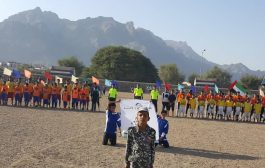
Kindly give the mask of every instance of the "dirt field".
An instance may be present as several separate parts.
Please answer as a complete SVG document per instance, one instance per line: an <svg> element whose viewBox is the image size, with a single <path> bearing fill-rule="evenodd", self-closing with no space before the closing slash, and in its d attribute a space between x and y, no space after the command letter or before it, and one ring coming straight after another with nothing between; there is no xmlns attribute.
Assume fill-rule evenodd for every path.
<svg viewBox="0 0 265 168"><path fill-rule="evenodd" d="M55 110L31 109L0 106L0 168L64 168L95 168L99 167L114 168L123 167L125 146L125 139L119 136L117 147L105 146L101 145L102 138L105 124L105 115L103 111L106 104L106 98L102 98L101 112L79 112ZM158 147L156 151L155 167L171 168L184 167L212 167L216 168L231 167L265 167L265 124L238 123L232 122L215 121L169 117L170 129L168 137L171 148L165 149ZM132 96L121 92L120 97L122 98ZM147 94L144 98L148 98Z"/></svg>

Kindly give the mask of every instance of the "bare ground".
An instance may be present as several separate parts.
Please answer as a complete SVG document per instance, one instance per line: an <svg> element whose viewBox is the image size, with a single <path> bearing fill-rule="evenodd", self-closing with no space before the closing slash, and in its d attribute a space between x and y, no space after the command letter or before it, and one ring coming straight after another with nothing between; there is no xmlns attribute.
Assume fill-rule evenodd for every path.
<svg viewBox="0 0 265 168"><path fill-rule="evenodd" d="M56 110L34 109L7 107L0 106L0 168L44 168L90 168L103 167L110 168L123 167L125 146L125 139L118 137L118 143L117 147L105 146L101 145L102 138L105 125L105 115L103 111L106 106L106 97L102 98L101 108L102 112L80 112ZM172 168L181 167L197 167L195 168L208 167L220 168L227 167L265 167L265 124L240 123L223 121L216 121L169 117L170 129L168 137L171 146L168 150L160 147L156 148L156 157L154 167ZM121 98L131 97L126 93L120 93ZM144 97L148 100L148 94Z"/></svg>

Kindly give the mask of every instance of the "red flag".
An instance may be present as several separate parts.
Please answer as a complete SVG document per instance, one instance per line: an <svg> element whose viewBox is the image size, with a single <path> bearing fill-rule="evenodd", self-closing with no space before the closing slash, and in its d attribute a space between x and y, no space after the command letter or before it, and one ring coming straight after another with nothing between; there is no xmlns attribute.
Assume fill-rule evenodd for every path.
<svg viewBox="0 0 265 168"><path fill-rule="evenodd" d="M171 84L164 82L164 84L167 91L168 89L168 92L171 88L172 87Z"/></svg>
<svg viewBox="0 0 265 168"><path fill-rule="evenodd" d="M98 86L99 84L99 80L93 76L92 77L92 82L97 84Z"/></svg>
<svg viewBox="0 0 265 168"><path fill-rule="evenodd" d="M204 86L204 91L207 92L208 92L209 88L209 86L207 85Z"/></svg>
<svg viewBox="0 0 265 168"><path fill-rule="evenodd" d="M49 72L45 72L44 75L45 78L49 80L52 80L52 76Z"/></svg>
<svg viewBox="0 0 265 168"><path fill-rule="evenodd" d="M229 90L232 90L235 85L236 85L237 81L236 79L229 87Z"/></svg>

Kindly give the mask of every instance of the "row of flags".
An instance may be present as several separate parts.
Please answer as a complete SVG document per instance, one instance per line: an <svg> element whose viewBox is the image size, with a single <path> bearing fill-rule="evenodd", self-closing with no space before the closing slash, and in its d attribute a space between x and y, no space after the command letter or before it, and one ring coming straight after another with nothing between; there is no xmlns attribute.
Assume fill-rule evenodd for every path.
<svg viewBox="0 0 265 168"><path fill-rule="evenodd" d="M3 73L4 75L11 76L17 79L22 77L22 75L20 71L16 69L11 70L7 68L4 68ZM43 76L48 80L52 80L53 76L48 72L46 72L48 71L44 72ZM25 69L24 72L24 76L29 79L32 75L31 71ZM98 86L99 84L99 79L95 78L97 77L92 76L92 82L97 84ZM55 76L55 81L58 81L58 79L60 83L63 83L63 78L58 76ZM73 75L71 77L71 81L74 82L76 82L79 78Z"/></svg>
<svg viewBox="0 0 265 168"><path fill-rule="evenodd" d="M219 90L219 89L215 83L215 81L197 80L195 78L194 84L193 86L192 84L188 82L182 82L182 84L178 84L178 90L181 90L185 88L185 86L188 86L192 92L192 93L196 93L196 88L194 85L199 86L203 86L204 87L204 91L208 92L209 91L209 87L214 87L214 91L217 93L221 92ZM247 91L241 83L236 80L229 86L229 90L233 90L240 93L240 95L246 95ZM21 78L22 74L21 76L21 72L15 69L11 70L7 68L4 68L3 74L9 76L11 76L15 78ZM109 86L113 85L117 88L118 84L115 80L111 80L105 79L105 86L111 87ZM25 69L24 71L24 75L27 79L31 78L32 74L30 71ZM47 71L44 73L44 77L48 80L52 80L52 75L48 72ZM169 90L172 88L172 85L163 81L163 83L166 89ZM93 83L95 83L99 86L99 81L100 80L93 76L91 78ZM55 81L60 81L58 82L63 83L63 78L59 77L60 76L55 76ZM155 85L159 88L163 87L161 81L157 80ZM72 74L71 81L75 83L79 78L73 75ZM259 88L260 95L264 95L264 93L261 88L260 90ZM262 85L265 85L265 77L262 82Z"/></svg>

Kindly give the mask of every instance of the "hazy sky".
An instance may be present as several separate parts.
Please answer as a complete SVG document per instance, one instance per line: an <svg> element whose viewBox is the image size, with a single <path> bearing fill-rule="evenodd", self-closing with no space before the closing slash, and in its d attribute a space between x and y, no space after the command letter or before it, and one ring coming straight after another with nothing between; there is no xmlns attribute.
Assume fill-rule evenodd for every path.
<svg viewBox="0 0 265 168"><path fill-rule="evenodd" d="M129 21L133 21L136 27L141 27L150 30L156 35L166 40L185 41L199 54L205 49L204 57L211 61L221 64L228 64L241 62L254 70L260 69L265 71L265 0L0 0L0 22L12 15L22 11L32 9L38 6L44 11L51 11L57 13L60 18L66 18L72 20L82 19L88 17L106 16L111 17L120 22L125 23Z"/></svg>

